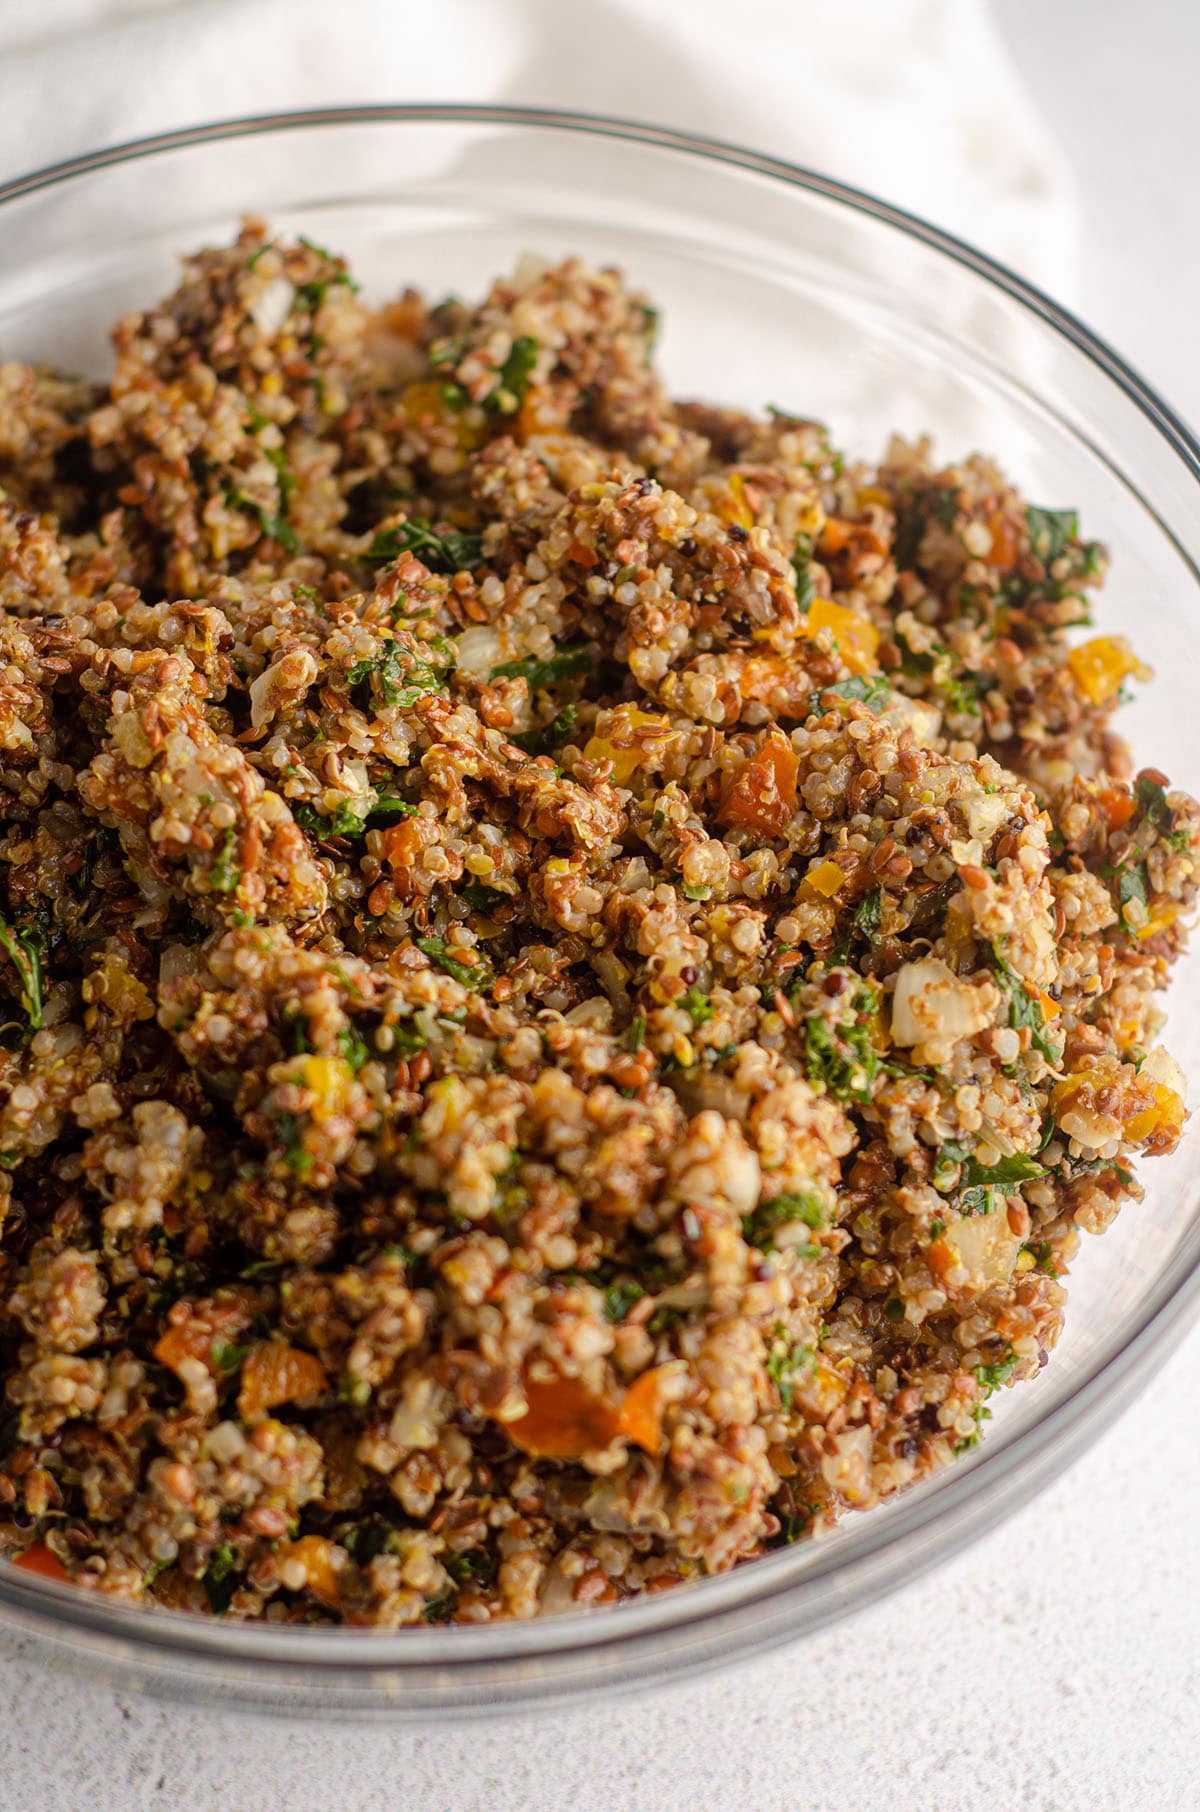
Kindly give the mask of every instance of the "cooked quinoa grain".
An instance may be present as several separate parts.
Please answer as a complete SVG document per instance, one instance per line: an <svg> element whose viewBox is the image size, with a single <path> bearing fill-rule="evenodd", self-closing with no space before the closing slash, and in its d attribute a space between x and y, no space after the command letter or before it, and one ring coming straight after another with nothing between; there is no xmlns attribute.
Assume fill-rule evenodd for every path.
<svg viewBox="0 0 1200 1812"><path fill-rule="evenodd" d="M1107 562L1068 511L1028 506L985 457L936 470L925 445L893 443L877 468L843 462L820 424L773 411L768 422L666 396L652 366L656 311L614 271L526 261L476 306L404 294L370 310L341 258L248 222L232 248L199 253L168 301L115 327L116 369L104 387L14 365L0 369L0 1368L0 1549L21 1564L117 1597L228 1616L399 1627L600 1606L747 1560L921 1479L976 1442L994 1389L1037 1373L1057 1339L1078 1231L1100 1232L1137 1188L1132 1154L1170 1152L1184 1122L1184 1078L1155 1040L1162 990L1196 892L1200 807L1152 768L1136 774L1111 722L1125 680L1147 674L1120 636L1081 635Z"/></svg>

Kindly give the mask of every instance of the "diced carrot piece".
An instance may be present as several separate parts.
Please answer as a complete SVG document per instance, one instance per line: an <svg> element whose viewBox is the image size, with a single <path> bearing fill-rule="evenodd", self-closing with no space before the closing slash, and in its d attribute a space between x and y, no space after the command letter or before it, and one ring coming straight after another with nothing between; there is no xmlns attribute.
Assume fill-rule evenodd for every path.
<svg viewBox="0 0 1200 1812"><path fill-rule="evenodd" d="M765 836L778 836L784 831L796 808L797 796L798 759L788 740L779 733L768 738L754 755L738 770L726 790L720 813L722 822L733 827L745 827Z"/></svg>
<svg viewBox="0 0 1200 1812"><path fill-rule="evenodd" d="M1014 527L1007 517L998 512L986 518L986 524L991 536L990 563L1002 571L1010 570L1015 564L1019 553L1019 541Z"/></svg>
<svg viewBox="0 0 1200 1812"><path fill-rule="evenodd" d="M527 1379L524 1387L527 1406L525 1415L502 1424L513 1443L527 1453L538 1458L578 1458L586 1452L606 1448L622 1431L621 1407L609 1399L595 1395L577 1380L561 1375L551 1380Z"/></svg>
<svg viewBox="0 0 1200 1812"><path fill-rule="evenodd" d="M36 1543L12 1559L14 1566L54 1580L69 1582L71 1577L62 1563L49 1547L43 1543Z"/></svg>
<svg viewBox="0 0 1200 1812"><path fill-rule="evenodd" d="M820 597L813 599L800 626L802 633L814 639L820 630L827 630L835 641L841 658L853 674L864 675L877 669L877 653L880 637L873 624L859 612Z"/></svg>
<svg viewBox="0 0 1200 1812"><path fill-rule="evenodd" d="M1067 656L1067 664L1078 689L1092 704L1103 705L1116 699L1125 677L1133 676L1144 681L1152 677L1151 671L1134 653L1126 638L1122 636L1099 636L1091 639L1071 649Z"/></svg>
<svg viewBox="0 0 1200 1812"><path fill-rule="evenodd" d="M832 898L844 884L846 877L844 872L835 861L827 859L819 863L805 874L804 881L824 898Z"/></svg>
<svg viewBox="0 0 1200 1812"><path fill-rule="evenodd" d="M1114 786L1104 789L1098 796L1098 803L1108 829L1114 831L1123 828L1133 815L1136 808L1136 801L1133 793L1124 787Z"/></svg>
<svg viewBox="0 0 1200 1812"><path fill-rule="evenodd" d="M857 525L852 521L836 517L829 517L823 526L818 541L819 551L824 555L835 555L849 546Z"/></svg>
<svg viewBox="0 0 1200 1812"><path fill-rule="evenodd" d="M513 432L516 439L522 444L532 435L549 433L564 428L564 415L561 402L556 404L553 390L547 385L535 386L528 388L513 422Z"/></svg>
<svg viewBox="0 0 1200 1812"><path fill-rule="evenodd" d="M218 1369L212 1351L214 1342L229 1341L248 1325L254 1313L253 1305L239 1295L218 1303L204 1303L197 1311L196 1304L178 1303L172 1311L167 1329L152 1349L157 1360L178 1376L183 1360L197 1360L213 1372Z"/></svg>
<svg viewBox="0 0 1200 1812"><path fill-rule="evenodd" d="M420 831L411 818L405 818L381 832L382 858L395 870L406 870L412 867L421 850L422 842Z"/></svg>
<svg viewBox="0 0 1200 1812"><path fill-rule="evenodd" d="M277 1340L266 1340L256 1344L247 1356L242 1368L238 1405L239 1414L246 1419L257 1416L278 1405L319 1395L327 1388L326 1373L320 1361L312 1354Z"/></svg>
<svg viewBox="0 0 1200 1812"><path fill-rule="evenodd" d="M1044 1019L1052 1019L1061 1013L1061 1005L1051 994L1040 988L1034 988L1033 992L1042 1010Z"/></svg>
<svg viewBox="0 0 1200 1812"><path fill-rule="evenodd" d="M650 1454L661 1451L663 1444L662 1418L663 1414L662 1384L673 1368L669 1366L659 1366L643 1373L634 1381L625 1396L620 1413L620 1433Z"/></svg>
<svg viewBox="0 0 1200 1812"><path fill-rule="evenodd" d="M276 1562L297 1562L305 1569L307 1588L319 1602L332 1610L338 1608L341 1601L339 1569L334 1563L332 1543L326 1538L315 1535L305 1535L296 1540L282 1544L275 1550Z"/></svg>

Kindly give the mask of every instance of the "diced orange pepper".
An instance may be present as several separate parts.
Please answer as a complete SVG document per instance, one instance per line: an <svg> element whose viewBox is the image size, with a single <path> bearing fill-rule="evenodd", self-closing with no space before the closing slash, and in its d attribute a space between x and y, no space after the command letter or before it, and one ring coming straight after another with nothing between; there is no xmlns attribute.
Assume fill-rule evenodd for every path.
<svg viewBox="0 0 1200 1812"><path fill-rule="evenodd" d="M612 761L611 780L619 786L628 786L634 774L644 763L670 727L670 720L663 715L646 712L633 705L623 705L609 713L604 733L591 736L585 748L584 755L590 762Z"/></svg>
<svg viewBox="0 0 1200 1812"><path fill-rule="evenodd" d="M243 1363L237 1410L244 1419L255 1417L283 1403L313 1397L323 1392L328 1384L323 1364L312 1354L277 1340L265 1340L254 1346Z"/></svg>
<svg viewBox="0 0 1200 1812"><path fill-rule="evenodd" d="M1107 704L1116 698L1125 679L1130 675L1144 681L1152 677L1151 671L1134 653L1126 638L1122 636L1099 636L1091 639L1071 649L1067 656L1067 664L1076 685L1085 698L1095 705Z"/></svg>
<svg viewBox="0 0 1200 1812"><path fill-rule="evenodd" d="M307 1575L307 1587L318 1601L332 1610L338 1608L341 1601L339 1570L333 1563L333 1544L326 1538L315 1535L306 1535L294 1541L283 1544L275 1550L276 1561L297 1561L303 1566Z"/></svg>
<svg viewBox="0 0 1200 1812"><path fill-rule="evenodd" d="M29 1571L54 1580L69 1582L71 1577L62 1563L49 1547L43 1543L36 1543L13 1558L13 1565L20 1569Z"/></svg>
<svg viewBox="0 0 1200 1812"><path fill-rule="evenodd" d="M577 1380L560 1375L549 1381L527 1379L524 1386L527 1408L523 1416L502 1424L514 1444L533 1457L575 1459L590 1451L606 1448L622 1431L622 1407L608 1398L596 1396Z"/></svg>
<svg viewBox="0 0 1200 1812"><path fill-rule="evenodd" d="M780 836L796 810L797 797L798 759L788 740L781 734L774 734L743 764L727 787L719 815L725 825L747 828L765 836Z"/></svg>
<svg viewBox="0 0 1200 1812"><path fill-rule="evenodd" d="M324 1120L345 1110L353 1081L353 1072L343 1058L334 1056L306 1055L301 1061L299 1066L304 1086L314 1096L311 1111L315 1119Z"/></svg>
<svg viewBox="0 0 1200 1812"><path fill-rule="evenodd" d="M452 425L456 442L462 451L473 451L482 445L487 436L487 424L481 419L470 419L465 412L456 410L446 401L443 382L422 381L409 384L402 394L401 403L406 420L414 425L419 425L431 419L439 425Z"/></svg>
<svg viewBox="0 0 1200 1812"><path fill-rule="evenodd" d="M753 515L745 495L745 481L741 474L735 472L730 475L727 483L729 496L718 505L717 514L727 523L749 529L753 524Z"/></svg>
<svg viewBox="0 0 1200 1812"><path fill-rule="evenodd" d="M1128 789L1118 786L1112 786L1100 792L1097 801L1109 831L1115 831L1123 828L1134 814L1136 807L1135 797Z"/></svg>
<svg viewBox="0 0 1200 1812"><path fill-rule="evenodd" d="M827 859L822 861L808 871L803 878L804 882L825 898L832 898L844 884L846 877L844 872L835 861Z"/></svg>
<svg viewBox="0 0 1200 1812"><path fill-rule="evenodd" d="M1184 1104L1178 1094L1161 1084L1154 1084L1152 1098L1145 1107L1126 1121L1123 1128L1123 1138L1132 1143L1140 1143L1159 1131L1176 1129L1184 1123Z"/></svg>
<svg viewBox="0 0 1200 1812"><path fill-rule="evenodd" d="M835 641L842 659L853 674L864 675L876 671L880 634L869 620L858 612L827 599L818 597L813 599L800 626L802 633L812 639L822 630L828 631Z"/></svg>
<svg viewBox="0 0 1200 1812"><path fill-rule="evenodd" d="M643 1373L633 1383L626 1394L620 1411L620 1433L650 1454L661 1451L663 1444L662 1418L663 1414L662 1387L665 1378L673 1369L669 1366L660 1366Z"/></svg>
<svg viewBox="0 0 1200 1812"><path fill-rule="evenodd" d="M1034 988L1032 991L1042 1009L1044 1020L1052 1019L1061 1013L1061 1005L1051 994L1040 988Z"/></svg>
<svg viewBox="0 0 1200 1812"><path fill-rule="evenodd" d="M1145 941L1165 929L1179 917L1179 909L1174 905L1166 904L1150 916L1144 924L1137 928L1135 935L1138 941Z"/></svg>

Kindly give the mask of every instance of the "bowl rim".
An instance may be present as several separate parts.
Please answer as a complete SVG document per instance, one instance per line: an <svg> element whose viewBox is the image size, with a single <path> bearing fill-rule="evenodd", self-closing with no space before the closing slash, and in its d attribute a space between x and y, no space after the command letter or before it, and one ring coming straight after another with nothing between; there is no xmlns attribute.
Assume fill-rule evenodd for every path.
<svg viewBox="0 0 1200 1812"><path fill-rule="evenodd" d="M626 1605L603 1618L581 1613L522 1622L378 1632L237 1623L116 1603L6 1565L0 1566L0 1607L29 1632L145 1664L171 1656L210 1665L245 1682L266 1661L293 1683L335 1677L367 1692L369 1676L430 1681L419 1715L428 1717L440 1698L457 1713L548 1703L625 1688L652 1673L662 1679L718 1665L750 1650L762 1654L813 1631L864 1602L874 1602L959 1548L999 1516L1022 1480L1044 1485L1053 1452L1076 1454L1097 1432L1101 1407L1145 1381L1151 1356L1200 1297L1199 1226L1163 1267L1128 1337L1036 1422L1001 1446L983 1445L967 1464L950 1468L824 1544L813 1544L796 1578L785 1549L725 1574ZM906 210L810 168L719 139L618 117L525 105L429 102L344 105L245 115L118 142L0 182L0 207L115 166L226 141L316 128L401 124L498 126L590 135L707 160L779 181L864 215L943 255L1006 294L1098 367L1160 434L1194 480L1200 483L1200 443L1176 412L1105 340L1042 290L967 242ZM754 1615L771 1601L777 1608L812 1584L825 1592L800 1626L781 1615L754 1629ZM944 1521L946 1540L909 1557L904 1579L872 1563ZM624 1660L621 1674L598 1683L568 1671L605 1651ZM564 1678L496 1681L490 1669L536 1667L541 1660L564 1664ZM445 1687L447 1669L491 1703L478 1705ZM677 1640L701 1628L706 1652L692 1659ZM667 1635L677 1639L669 1659L658 1646ZM1194 559L1174 543L1200 582Z"/></svg>

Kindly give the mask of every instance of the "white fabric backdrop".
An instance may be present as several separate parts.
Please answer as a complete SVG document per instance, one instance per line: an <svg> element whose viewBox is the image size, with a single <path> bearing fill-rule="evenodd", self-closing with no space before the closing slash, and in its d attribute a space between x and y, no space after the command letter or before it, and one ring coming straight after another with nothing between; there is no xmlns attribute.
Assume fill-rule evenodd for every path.
<svg viewBox="0 0 1200 1812"><path fill-rule="evenodd" d="M982 245L1061 296L1072 288L1074 242L1071 188L1064 164L1025 92L981 0L698 0L337 0L0 0L0 175L10 176L85 150L172 127L281 108L360 101L507 100L623 115L749 144L875 191Z"/></svg>

